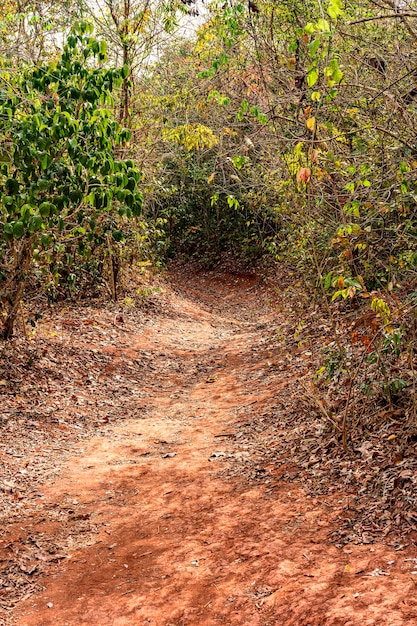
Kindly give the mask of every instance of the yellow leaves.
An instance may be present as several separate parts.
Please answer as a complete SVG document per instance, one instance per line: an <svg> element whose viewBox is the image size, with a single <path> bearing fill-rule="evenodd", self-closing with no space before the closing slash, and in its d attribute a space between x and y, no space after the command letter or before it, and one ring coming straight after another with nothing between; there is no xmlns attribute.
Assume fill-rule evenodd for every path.
<svg viewBox="0 0 417 626"><path fill-rule="evenodd" d="M314 133L316 129L316 119L313 115L312 117L309 117L306 121L306 125L307 129Z"/></svg>
<svg viewBox="0 0 417 626"><path fill-rule="evenodd" d="M215 172L213 172L207 179L207 183L210 184L212 184L214 180L215 176Z"/></svg>
<svg viewBox="0 0 417 626"><path fill-rule="evenodd" d="M332 134L335 139L337 142L345 144L349 142L347 140L346 138L345 133L341 132L337 127L333 125L332 130Z"/></svg>
<svg viewBox="0 0 417 626"><path fill-rule="evenodd" d="M400 206L397 207L397 210L400 215L405 216L409 214L410 213L410 209L409 207L400 205ZM384 212L387 213L389 212L389 208L388 210Z"/></svg>
<svg viewBox="0 0 417 626"><path fill-rule="evenodd" d="M395 331L388 325L390 320L391 315L391 311L389 307L385 301L375 296L372 300L371 304L371 308L381 319L385 326L385 330L390 334L391 334Z"/></svg>
<svg viewBox="0 0 417 626"><path fill-rule="evenodd" d="M332 279L331 285L335 288L337 288L337 290L333 295L331 300L333 301L340 297L344 299L353 299L356 295L362 291L362 285L358 277L355 278L339 276L333 280Z"/></svg>
<svg viewBox="0 0 417 626"><path fill-rule="evenodd" d="M16 13L18 12L18 7L16 2L10 0L6 1L2 3L2 7L0 9L0 19L1 19L5 17L9 14Z"/></svg>
<svg viewBox="0 0 417 626"><path fill-rule="evenodd" d="M146 9L141 12L136 16L136 20L132 20L132 23L130 24L131 32L138 33L142 34L146 32L146 28L152 16L152 12L150 9Z"/></svg>
<svg viewBox="0 0 417 626"><path fill-rule="evenodd" d="M223 133L226 135L235 136L237 136L237 132L233 130L228 127L224 127L223 129Z"/></svg>
<svg viewBox="0 0 417 626"><path fill-rule="evenodd" d="M184 124L171 129L162 129L162 137L164 141L171 141L186 148L188 151L197 150L204 148L211 148L218 144L218 139L210 128L201 124Z"/></svg>
<svg viewBox="0 0 417 626"><path fill-rule="evenodd" d="M213 22L206 22L197 29L197 37L196 52L199 53L206 52L206 47L214 47L212 46L207 46L207 44L213 44L217 43L217 39L216 32L212 30Z"/></svg>
<svg viewBox="0 0 417 626"><path fill-rule="evenodd" d="M363 277L360 275L358 275L357 278L362 287L363 291L366 292L367 290Z"/></svg>
<svg viewBox="0 0 417 626"><path fill-rule="evenodd" d="M294 152L294 153L298 158L301 154L303 149L303 142L298 142L295 147Z"/></svg>
<svg viewBox="0 0 417 626"><path fill-rule="evenodd" d="M317 167L316 169L315 167L315 176L319 181L325 179L323 178L330 180L331 178L330 174L325 170Z"/></svg>

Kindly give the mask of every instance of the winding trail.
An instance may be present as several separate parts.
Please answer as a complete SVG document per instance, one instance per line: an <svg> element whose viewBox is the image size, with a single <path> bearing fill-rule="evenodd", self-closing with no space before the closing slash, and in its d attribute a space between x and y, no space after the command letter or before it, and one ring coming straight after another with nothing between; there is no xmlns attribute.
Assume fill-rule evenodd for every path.
<svg viewBox="0 0 417 626"><path fill-rule="evenodd" d="M132 362L140 353L149 355L151 367L140 385L141 413L109 427L107 434L89 440L67 463L58 480L43 488L45 507L61 502L73 502L78 515L94 520L97 531L83 547L70 551L40 580L45 590L25 600L14 613L18 626L146 626L214 625L243 626L348 626L417 624L417 606L412 598L414 581L401 567L395 552L383 545L354 546L341 550L327 543L327 535L337 520L341 501L336 498L325 503L309 498L300 484L277 481L271 488L250 486L228 475L227 466L251 455L236 436L238 423L250 419L250 413L272 405L285 389L291 373L265 373L268 355L261 342L273 314L263 301L256 275L202 274L192 279L186 275L178 278L170 296L170 315L159 315L113 354L115 363ZM367 575L377 570L388 575Z"/></svg>

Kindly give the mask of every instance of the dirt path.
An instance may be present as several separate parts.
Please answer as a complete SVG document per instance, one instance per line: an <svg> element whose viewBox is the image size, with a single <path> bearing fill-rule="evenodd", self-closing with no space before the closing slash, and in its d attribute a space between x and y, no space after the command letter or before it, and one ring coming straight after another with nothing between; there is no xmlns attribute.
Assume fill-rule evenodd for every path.
<svg viewBox="0 0 417 626"><path fill-rule="evenodd" d="M250 486L229 476L227 469L230 463L238 464L251 454L246 445L240 445L236 427L253 412L275 404L294 373L265 372L267 357L260 332L271 318L271 309L263 304L256 275L207 275L177 279L177 289L170 294L170 315L157 315L143 329L125 338L121 348L108 347L105 351L112 359L105 376L118 378L124 362L130 366L142 355L149 355L151 370L131 388L122 392L128 408L133 401L142 410L135 416L108 427L106 434L86 441L82 452L71 457L55 481L41 488L44 510L70 502L78 520L90 520L96 532L87 536L83 546L67 537L66 549L41 579L44 590L19 605L13 616L19 626L197 625L202 626L226 625L347 626L417 624L415 552L397 552L381 544L336 548L326 540L337 521L344 503L343 493L322 501L308 496L301 485L277 480L270 485ZM52 523L45 519L31 530L55 535L62 532L58 519Z"/></svg>

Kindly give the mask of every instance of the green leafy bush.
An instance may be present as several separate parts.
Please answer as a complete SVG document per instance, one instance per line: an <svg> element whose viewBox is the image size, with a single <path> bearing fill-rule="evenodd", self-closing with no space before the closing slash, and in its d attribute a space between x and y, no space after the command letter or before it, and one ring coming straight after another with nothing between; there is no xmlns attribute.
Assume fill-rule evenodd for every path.
<svg viewBox="0 0 417 626"><path fill-rule="evenodd" d="M0 167L0 286L3 326L0 334L6 339L11 336L18 307L33 265L66 268L68 276L75 276L71 267L75 265L77 255L88 259L94 247L108 245L108 237L117 242L124 238L123 227L125 219L141 215L142 196L138 189L140 174L131 160L118 158L131 134L116 122L110 108L113 104L112 91L120 85L125 75L125 67L118 70L105 68L106 44L95 39L90 24L78 23L74 27L58 59L44 66L26 68L9 83L10 76L4 71L0 97L0 117L3 121L3 152Z"/></svg>

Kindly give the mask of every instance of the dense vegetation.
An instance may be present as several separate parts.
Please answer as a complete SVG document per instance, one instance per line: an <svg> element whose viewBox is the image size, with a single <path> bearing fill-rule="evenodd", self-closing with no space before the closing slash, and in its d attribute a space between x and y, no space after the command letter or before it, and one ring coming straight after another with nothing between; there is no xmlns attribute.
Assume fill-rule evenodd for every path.
<svg viewBox="0 0 417 626"><path fill-rule="evenodd" d="M408 424L416 423L415 374L417 280L417 181L417 11L413 2L317 0L222 2L205 7L195 3L155 0L65 0L50 2L8 0L0 9L0 282L3 338L10 338L27 283L56 299L101 282L109 284L115 298L120 264L151 261L160 263L177 254L211 264L225 251L247 262L261 256L295 267L311 297L325 306L334 326L334 350L323 358L323 367L316 374L316 384L342 387L346 405L340 424L344 446L348 446L352 396L364 393L391 408L399 405ZM340 313L355 313L353 325L340 325Z"/></svg>

